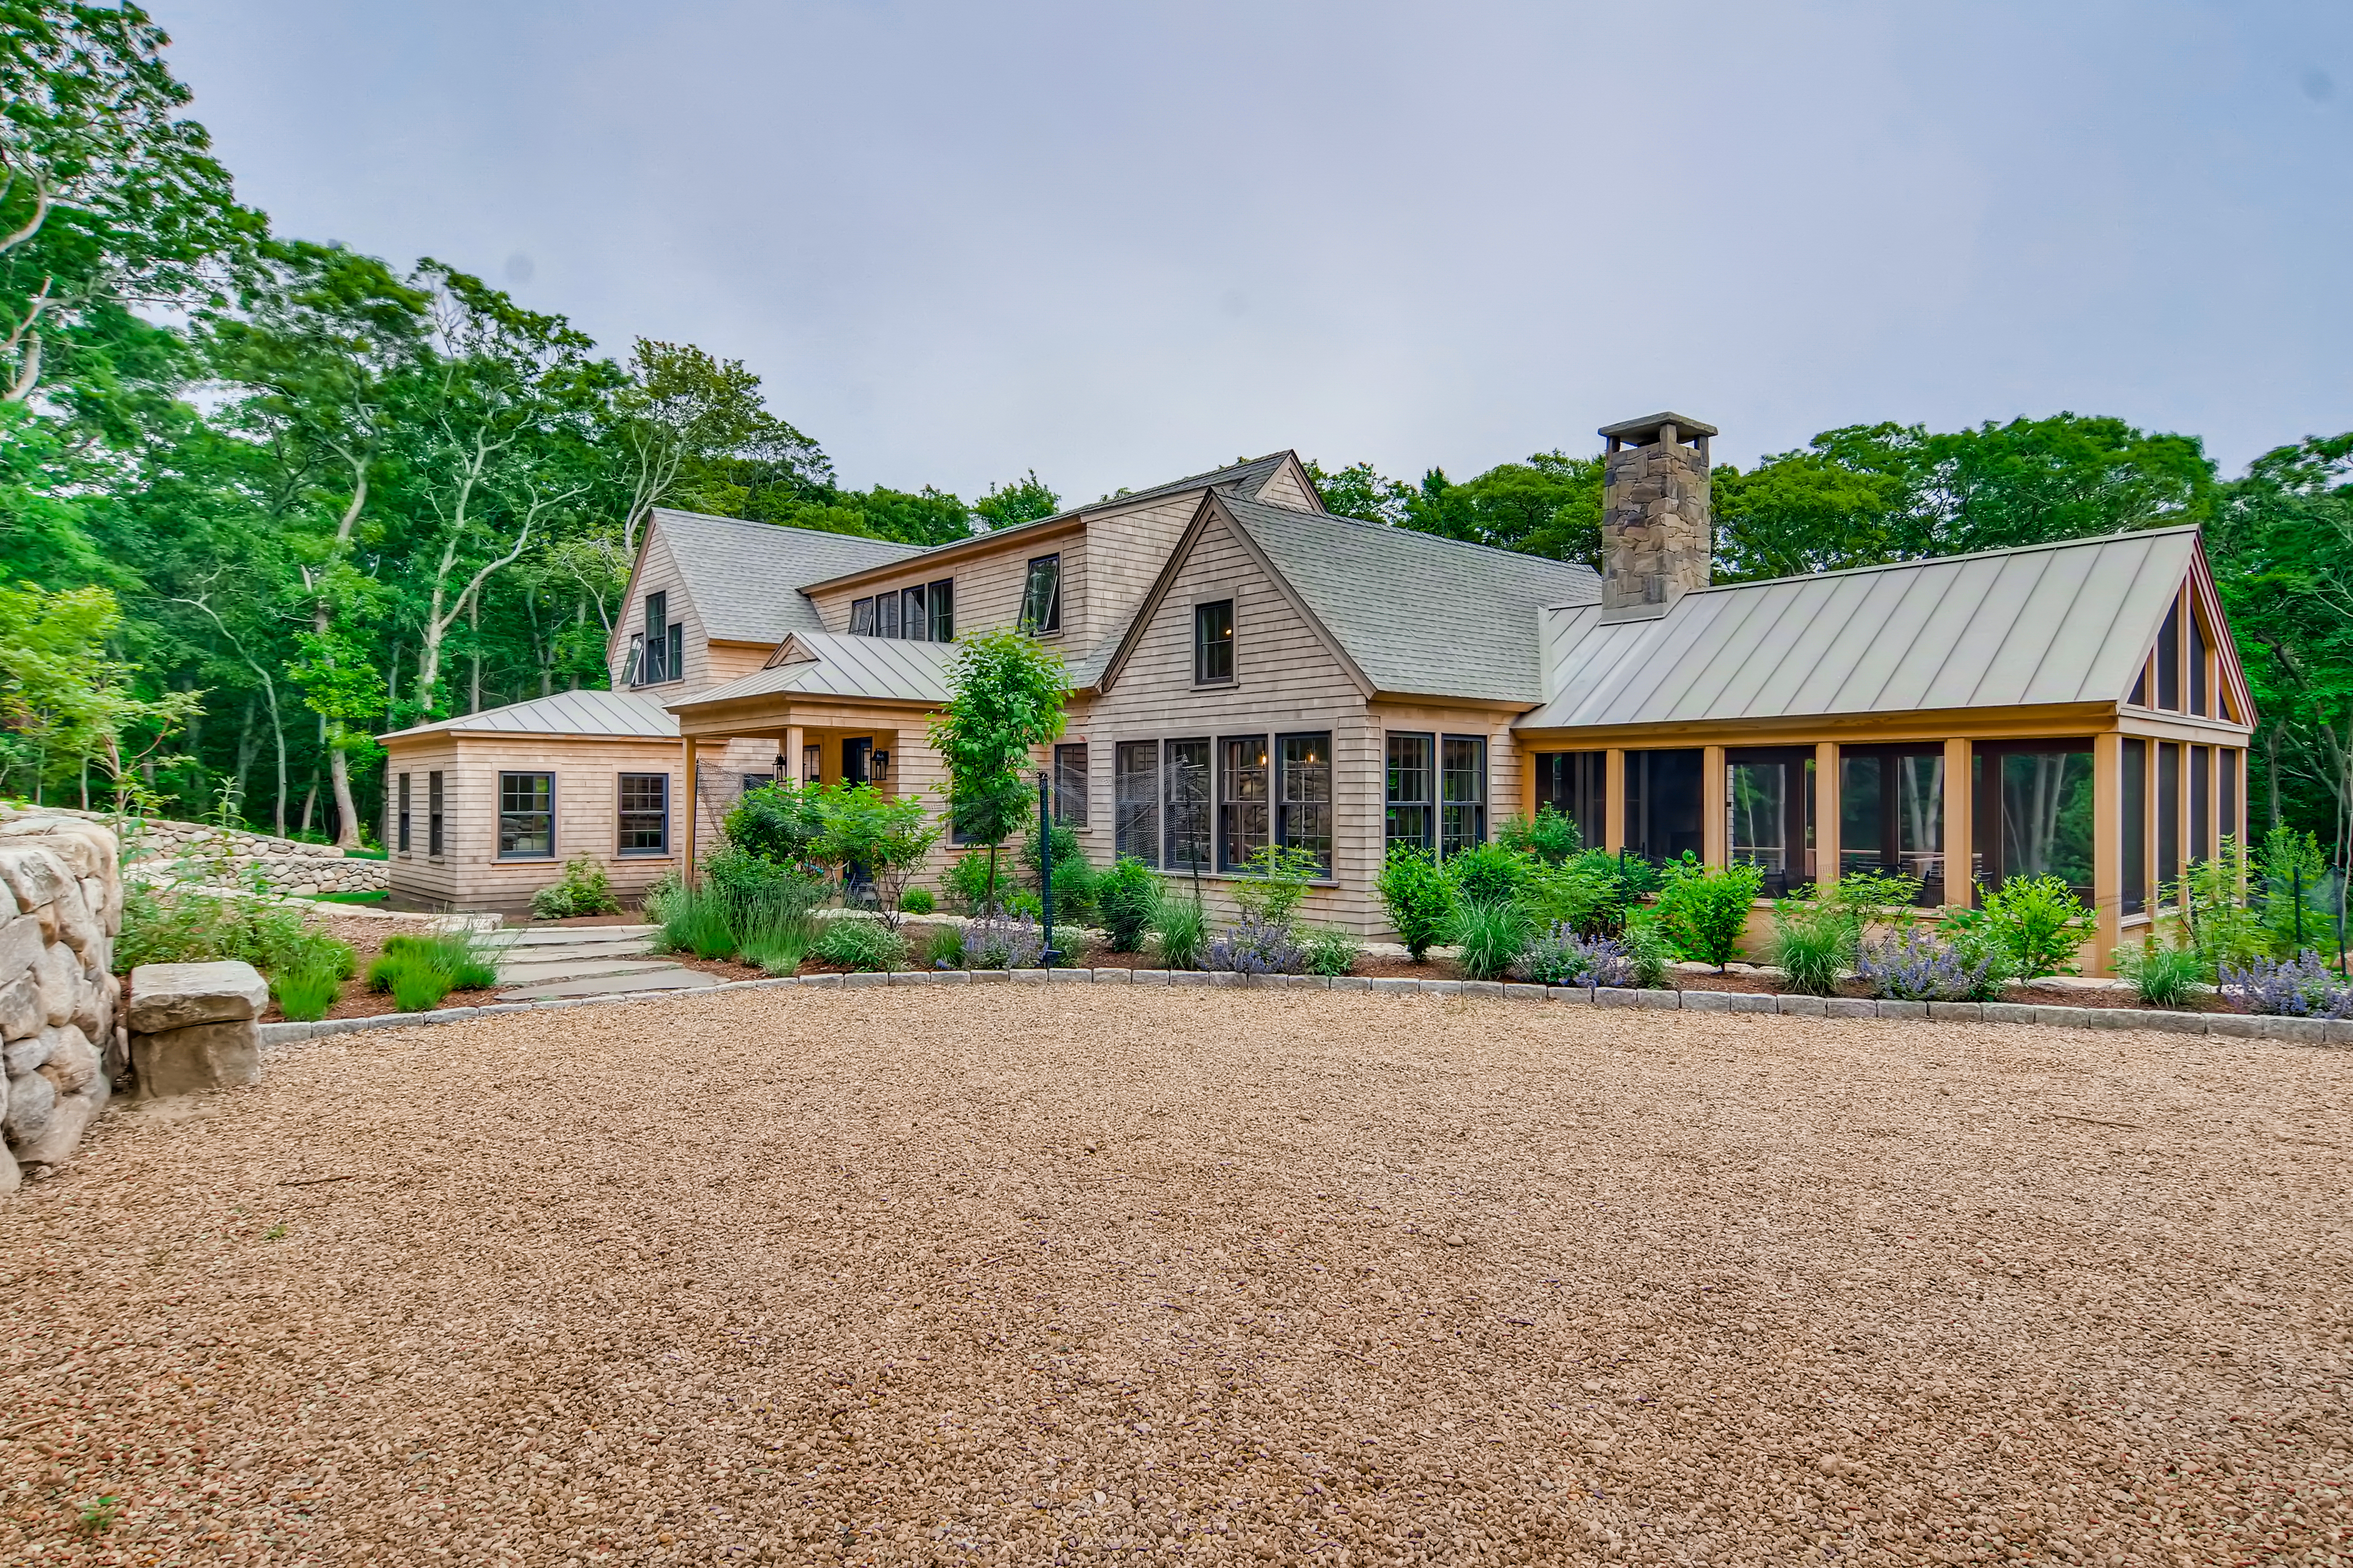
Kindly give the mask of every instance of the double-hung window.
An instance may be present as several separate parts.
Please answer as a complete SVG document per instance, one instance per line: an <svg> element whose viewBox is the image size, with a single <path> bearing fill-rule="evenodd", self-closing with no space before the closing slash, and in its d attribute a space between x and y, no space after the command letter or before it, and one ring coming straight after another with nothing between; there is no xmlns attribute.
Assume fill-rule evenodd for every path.
<svg viewBox="0 0 2353 1568"><path fill-rule="evenodd" d="M1269 752L1265 735L1219 738L1218 866L1223 871L1242 871L1269 841Z"/></svg>
<svg viewBox="0 0 2353 1568"><path fill-rule="evenodd" d="M1210 870L1212 742L1207 738L1167 742L1164 784L1166 805L1164 822L1166 850L1164 868L1173 872L1195 872Z"/></svg>
<svg viewBox="0 0 2353 1568"><path fill-rule="evenodd" d="M500 858L551 858L554 848L552 773L544 773L501 772L499 775L499 826L498 853Z"/></svg>
<svg viewBox="0 0 2353 1568"><path fill-rule="evenodd" d="M404 772L397 776L396 845L397 851L406 855L411 849L411 775Z"/></svg>
<svg viewBox="0 0 2353 1568"><path fill-rule="evenodd" d="M1229 598L1194 605L1194 680L1197 685L1230 683L1234 678L1234 631L1233 601Z"/></svg>
<svg viewBox="0 0 2353 1568"><path fill-rule="evenodd" d="M1074 827L1089 826L1089 778L1087 747L1084 742L1055 745L1053 752L1052 809L1055 821Z"/></svg>
<svg viewBox="0 0 2353 1568"><path fill-rule="evenodd" d="M668 854L670 775L660 773L626 773L617 776L617 851L623 856ZM769 775L747 775L747 781L756 777L764 784Z"/></svg>
<svg viewBox="0 0 2353 1568"><path fill-rule="evenodd" d="M1275 841L1280 847L1303 851L1314 858L1316 876L1331 875L1333 843L1333 790L1330 733L1317 732L1278 736L1275 747L1277 766Z"/></svg>
<svg viewBox="0 0 2353 1568"><path fill-rule="evenodd" d="M1019 616L1019 629L1034 636L1058 633L1060 628L1061 592L1061 564L1060 553L1029 559Z"/></svg>
<svg viewBox="0 0 2353 1568"><path fill-rule="evenodd" d="M1114 753L1114 853L1121 857L1132 857L1154 867L1160 863L1159 742L1155 741L1117 742Z"/></svg>
<svg viewBox="0 0 2353 1568"><path fill-rule="evenodd" d="M445 853L445 800L444 773L438 770L427 773L427 854L438 858Z"/></svg>
<svg viewBox="0 0 2353 1568"><path fill-rule="evenodd" d="M646 595L642 646L633 649L634 672L629 684L639 686L668 683L683 679L683 624L668 619L666 592L656 592Z"/></svg>
<svg viewBox="0 0 2353 1568"><path fill-rule="evenodd" d="M1386 741L1386 848L1405 847L1429 851L1435 847L1436 736L1429 733L1389 733Z"/></svg>
<svg viewBox="0 0 2353 1568"><path fill-rule="evenodd" d="M1440 849L1443 857L1485 843L1487 833L1487 742L1485 736L1443 736L1440 748Z"/></svg>

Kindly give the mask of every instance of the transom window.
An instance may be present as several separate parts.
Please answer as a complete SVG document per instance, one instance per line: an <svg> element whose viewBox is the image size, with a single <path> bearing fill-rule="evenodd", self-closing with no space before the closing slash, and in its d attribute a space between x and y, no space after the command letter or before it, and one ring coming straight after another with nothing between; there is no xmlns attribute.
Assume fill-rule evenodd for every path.
<svg viewBox="0 0 2353 1568"><path fill-rule="evenodd" d="M1229 683L1234 678L1234 630L1233 600L1226 599L1196 605L1194 612L1194 679L1197 684Z"/></svg>
<svg viewBox="0 0 2353 1568"><path fill-rule="evenodd" d="M618 776L617 806L617 852L622 855L665 855L668 851L670 776L666 773L623 773ZM768 775L755 775L765 784Z"/></svg>
<svg viewBox="0 0 2353 1568"><path fill-rule="evenodd" d="M1029 560L1019 618L1020 630L1034 635L1057 634L1060 628L1061 595L1061 563L1059 553Z"/></svg>
<svg viewBox="0 0 2353 1568"><path fill-rule="evenodd" d="M547 773L501 773L499 776L499 858L546 858L554 856L554 847L552 774Z"/></svg>

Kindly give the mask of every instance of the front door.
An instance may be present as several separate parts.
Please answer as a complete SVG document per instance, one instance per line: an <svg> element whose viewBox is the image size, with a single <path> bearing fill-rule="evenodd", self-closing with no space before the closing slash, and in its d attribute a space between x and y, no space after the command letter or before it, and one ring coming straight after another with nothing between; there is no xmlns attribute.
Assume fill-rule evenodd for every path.
<svg viewBox="0 0 2353 1568"><path fill-rule="evenodd" d="M847 785L870 784L870 763L874 742L871 737L846 739L842 744L841 781Z"/></svg>

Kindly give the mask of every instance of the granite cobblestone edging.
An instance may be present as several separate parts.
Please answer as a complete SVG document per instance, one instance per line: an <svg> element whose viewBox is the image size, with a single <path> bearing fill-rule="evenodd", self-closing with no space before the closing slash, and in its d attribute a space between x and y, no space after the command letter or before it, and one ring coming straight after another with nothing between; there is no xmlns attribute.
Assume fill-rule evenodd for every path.
<svg viewBox="0 0 2353 1568"><path fill-rule="evenodd" d="M2084 1028L2135 1029L2261 1039L2300 1045L2353 1047L2353 1021L2003 1003L1921 1003L1695 990L1552 987L1515 983L1429 980L1388 976L1244 975L1223 972L1073 968L1054 970L912 971L765 978L682 991L640 991L306 1023L261 1024L260 1044L267 1048L364 1030L431 1025L490 1016L633 1002L704 997L726 991L799 986L840 989L898 985L959 985L979 984L1234 986L1270 990L1335 990L1429 995L1463 995L1525 1004L1717 1012L1769 1013L1806 1016L1978 1023L2016 1023Z"/></svg>

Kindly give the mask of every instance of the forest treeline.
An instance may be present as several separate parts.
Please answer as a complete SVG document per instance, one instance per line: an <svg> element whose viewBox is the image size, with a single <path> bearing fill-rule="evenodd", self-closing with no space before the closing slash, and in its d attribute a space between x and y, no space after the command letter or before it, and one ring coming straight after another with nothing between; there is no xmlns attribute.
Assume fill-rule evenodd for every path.
<svg viewBox="0 0 2353 1568"><path fill-rule="evenodd" d="M602 655L638 539L656 505L932 544L1053 512L1060 498L1030 471L971 501L933 489L843 488L818 439L765 405L758 377L722 353L642 338L609 355L573 326L444 261L394 262L284 237L237 195L165 61L164 34L137 8L0 0L0 792L72 803L117 801L357 843L381 815L381 751L371 737L389 728L607 680ZM2185 521L2202 523L2264 719L2256 743L2258 811L2314 829L2346 859L2353 785L2353 435L2291 442L2225 479L2194 437L2066 414L1942 433L1895 424L1850 426L1715 479L1719 575L1764 577ZM1599 548L1599 458L1552 450L1456 482L1438 468L1402 482L1361 463L1316 471L1335 511L1536 554L1591 561Z"/></svg>

